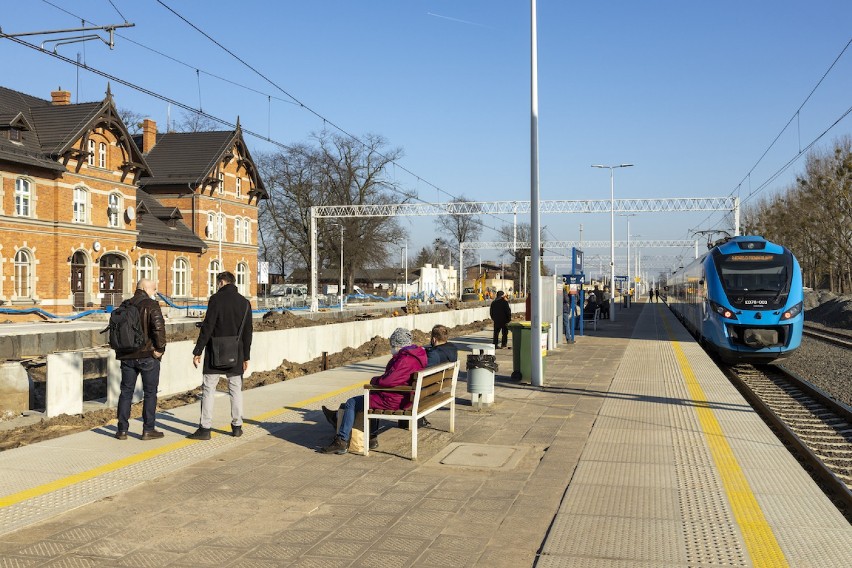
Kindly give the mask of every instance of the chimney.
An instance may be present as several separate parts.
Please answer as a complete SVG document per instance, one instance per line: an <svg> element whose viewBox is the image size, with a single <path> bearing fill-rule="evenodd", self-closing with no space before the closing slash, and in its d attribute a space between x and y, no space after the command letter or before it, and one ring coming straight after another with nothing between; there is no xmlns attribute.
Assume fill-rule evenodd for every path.
<svg viewBox="0 0 852 568"><path fill-rule="evenodd" d="M57 91L51 92L52 102L53 105L69 105L71 102L71 94L69 91L61 90L60 86Z"/></svg>
<svg viewBox="0 0 852 568"><path fill-rule="evenodd" d="M142 137L142 154L148 154L156 143L157 130L157 126L155 121L147 118L143 120L142 127L143 136Z"/></svg>

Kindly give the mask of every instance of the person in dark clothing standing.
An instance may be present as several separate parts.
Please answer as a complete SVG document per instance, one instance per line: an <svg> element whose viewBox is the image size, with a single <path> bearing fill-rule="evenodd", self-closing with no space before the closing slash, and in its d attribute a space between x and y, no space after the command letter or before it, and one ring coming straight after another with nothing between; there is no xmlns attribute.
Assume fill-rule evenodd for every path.
<svg viewBox="0 0 852 568"><path fill-rule="evenodd" d="M165 324L159 304L155 299L157 291L157 285L155 281L147 279L140 279L131 302L139 309L140 321L145 342L139 349L130 353L116 354L117 359L121 361L121 382L117 413L118 424L115 439L126 440L129 427L130 410L137 377L141 375L143 391L143 427L142 440L158 439L164 437L163 433L155 429L155 421L160 369L160 362L166 347Z"/></svg>
<svg viewBox="0 0 852 568"><path fill-rule="evenodd" d="M207 310L193 354L193 364L197 368L201 362L201 354L204 353L201 411L200 424L198 430L186 437L197 440L209 440L211 436L214 396L220 376L226 374L231 405L231 427L233 436L238 437L242 435L242 378L249 364L252 339L252 319L250 302L239 293L235 285L235 276L230 272L223 272L216 275L218 291L210 297ZM234 337L240 334L238 356L234 364L226 368L214 367L212 357L212 337Z"/></svg>
<svg viewBox="0 0 852 568"><path fill-rule="evenodd" d="M498 291L495 298L490 307L490 317L494 323L493 343L496 349L506 348L508 337L508 324L511 320L511 307L506 299L503 291ZM502 331L502 341L498 345L498 336Z"/></svg>
<svg viewBox="0 0 852 568"><path fill-rule="evenodd" d="M659 290L657 287L654 291L655 297L655 301L658 302L659 302Z"/></svg>
<svg viewBox="0 0 852 568"><path fill-rule="evenodd" d="M426 347L427 361L426 367L431 367L446 362L456 362L458 359L458 349L455 345L448 342L449 331L447 327L439 324L434 326L431 331L431 335L430 346Z"/></svg>

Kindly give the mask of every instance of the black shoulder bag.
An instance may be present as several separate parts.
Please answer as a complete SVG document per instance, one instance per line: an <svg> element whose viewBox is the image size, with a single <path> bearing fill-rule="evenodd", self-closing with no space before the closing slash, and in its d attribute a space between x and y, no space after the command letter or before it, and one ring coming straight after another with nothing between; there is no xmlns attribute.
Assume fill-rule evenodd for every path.
<svg viewBox="0 0 852 568"><path fill-rule="evenodd" d="M240 358L241 344L241 338L245 321L245 316L242 321L237 335L233 336L211 337L211 367L218 369L231 369L237 364ZM247 315L250 310L250 304L246 311Z"/></svg>

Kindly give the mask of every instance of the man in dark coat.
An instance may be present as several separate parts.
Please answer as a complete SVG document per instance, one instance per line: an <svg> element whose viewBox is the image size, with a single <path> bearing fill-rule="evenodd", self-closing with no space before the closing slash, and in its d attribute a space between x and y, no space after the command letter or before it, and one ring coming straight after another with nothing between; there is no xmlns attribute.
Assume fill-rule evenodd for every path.
<svg viewBox="0 0 852 568"><path fill-rule="evenodd" d="M230 272L223 272L216 275L218 291L210 297L206 314L201 326L199 337L193 352L193 364L197 368L201 361L202 350L204 356L200 428L187 438L198 440L210 440L211 434L214 396L220 376L226 374L231 404L231 426L233 436L238 437L242 435L242 378L249 364L252 339L252 319L250 302L239 293L235 285L235 276ZM237 361L229 368L218 368L213 366L212 353L212 337L233 337L239 334L241 327L242 332L238 340L239 347Z"/></svg>
<svg viewBox="0 0 852 568"><path fill-rule="evenodd" d="M496 349L506 348L508 336L508 324L511 320L511 309L503 291L498 291L495 298L490 307L490 317L494 323L493 342ZM502 342L498 345L498 334L502 331Z"/></svg>
<svg viewBox="0 0 852 568"><path fill-rule="evenodd" d="M147 279L141 279L131 301L138 309L145 343L138 350L128 353L116 354L117 359L121 361L121 382L117 413L118 424L115 439L126 440L127 436L133 394L138 376L141 375L143 394L143 427L142 440L158 439L164 437L163 433L155 429L155 421L160 369L160 362L166 347L165 324L159 304L155 299L157 291L157 282Z"/></svg>

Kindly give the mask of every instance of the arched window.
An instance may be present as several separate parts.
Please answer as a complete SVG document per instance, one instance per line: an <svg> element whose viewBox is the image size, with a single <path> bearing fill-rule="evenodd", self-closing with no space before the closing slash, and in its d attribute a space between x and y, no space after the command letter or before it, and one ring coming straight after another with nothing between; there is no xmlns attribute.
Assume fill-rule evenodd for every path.
<svg viewBox="0 0 852 568"><path fill-rule="evenodd" d="M187 296L188 263L184 258L179 258L174 260L173 269L173 296L178 297L183 297Z"/></svg>
<svg viewBox="0 0 852 568"><path fill-rule="evenodd" d="M246 263L238 263L236 271L236 285L238 290L243 296L247 296L247 291L248 269Z"/></svg>
<svg viewBox="0 0 852 568"><path fill-rule="evenodd" d="M16 215L26 217L31 216L31 211L32 191L30 181L23 178L19 178L16 180L15 191L15 209Z"/></svg>
<svg viewBox="0 0 852 568"><path fill-rule="evenodd" d="M243 221L243 242L251 245L251 230L250 228L251 224L250 219L246 218Z"/></svg>
<svg viewBox="0 0 852 568"><path fill-rule="evenodd" d="M121 206L121 195L117 193L111 193L108 198L108 227L119 227L119 222Z"/></svg>
<svg viewBox="0 0 852 568"><path fill-rule="evenodd" d="M154 262L152 257L145 255L140 258L136 263L137 271L137 280L145 279L154 280Z"/></svg>
<svg viewBox="0 0 852 568"><path fill-rule="evenodd" d="M103 142L99 143L98 156L98 166L101 168L107 168L107 145Z"/></svg>
<svg viewBox="0 0 852 568"><path fill-rule="evenodd" d="M217 286L216 278L217 274L221 272L220 264L218 260L212 260L209 265L208 270L208 295L213 295L217 290Z"/></svg>
<svg viewBox="0 0 852 568"><path fill-rule="evenodd" d="M240 243L242 238L242 222L240 217L236 217L234 224L234 234L233 241L236 243Z"/></svg>
<svg viewBox="0 0 852 568"><path fill-rule="evenodd" d="M86 160L88 165L94 166L95 160L95 142L89 138L87 146L87 150L88 152Z"/></svg>
<svg viewBox="0 0 852 568"><path fill-rule="evenodd" d="M29 252L23 249L16 252L14 259L14 285L15 295L19 298L32 298L31 279L31 257Z"/></svg>
<svg viewBox="0 0 852 568"><path fill-rule="evenodd" d="M73 191L73 222L78 223L87 223L87 217L86 213L87 207L88 193L86 189L82 187L76 187Z"/></svg>

